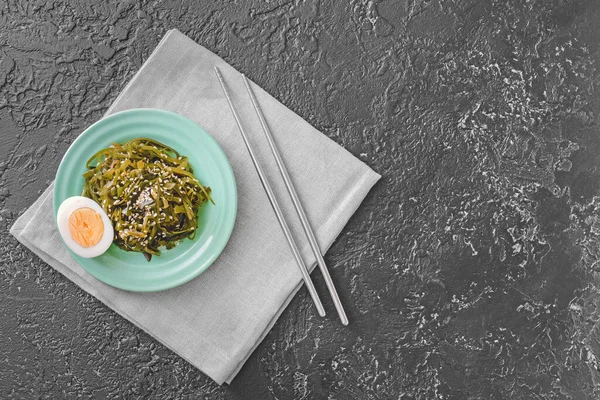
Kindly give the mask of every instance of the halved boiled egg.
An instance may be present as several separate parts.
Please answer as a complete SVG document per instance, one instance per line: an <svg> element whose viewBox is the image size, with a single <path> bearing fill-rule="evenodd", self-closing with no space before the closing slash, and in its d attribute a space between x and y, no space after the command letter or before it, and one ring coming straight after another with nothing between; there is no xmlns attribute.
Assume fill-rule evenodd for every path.
<svg viewBox="0 0 600 400"><path fill-rule="evenodd" d="M110 246L113 240L114 232L111 222L104 210L96 202L89 198L80 196L75 196L66 199L60 206L57 213L57 222L60 233L66 245L76 254L85 258L90 258L98 256L104 253Z"/></svg>

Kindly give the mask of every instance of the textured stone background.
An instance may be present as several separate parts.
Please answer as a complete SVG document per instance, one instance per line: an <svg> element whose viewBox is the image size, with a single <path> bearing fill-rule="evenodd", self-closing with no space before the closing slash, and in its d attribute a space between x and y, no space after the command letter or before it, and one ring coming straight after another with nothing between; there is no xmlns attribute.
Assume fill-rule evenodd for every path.
<svg viewBox="0 0 600 400"><path fill-rule="evenodd" d="M596 1L389 0L383 1L152 1L0 0L0 399L116 398L209 399L600 399L600 214L600 142L599 119L600 3ZM302 290L229 388L217 386L197 370L95 300L39 260L7 234L12 221L48 186L67 147L84 128L98 120L169 28L177 28L225 59L384 176L326 257L353 323L347 329L338 324L330 301L328 319L317 318L306 291ZM314 274L320 293L326 293L319 275Z"/></svg>

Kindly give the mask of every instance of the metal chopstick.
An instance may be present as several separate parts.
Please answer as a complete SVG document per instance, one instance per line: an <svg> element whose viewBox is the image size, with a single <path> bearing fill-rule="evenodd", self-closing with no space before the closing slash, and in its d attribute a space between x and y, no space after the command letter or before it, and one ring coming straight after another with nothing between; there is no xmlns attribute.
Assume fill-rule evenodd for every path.
<svg viewBox="0 0 600 400"><path fill-rule="evenodd" d="M303 207L298 196L279 151L275 143L273 136L264 116L263 112L245 75L241 74L242 78L259 119L264 133L266 137L286 187L302 225L304 231L308 239L311 248L315 256L320 269L341 321L343 325L348 325L349 322L327 267L318 244Z"/></svg>
<svg viewBox="0 0 600 400"><path fill-rule="evenodd" d="M312 282L310 276L289 228L282 211L276 199L273 191L265 173L260 165L234 105L231 99L222 76L218 68L214 67L215 72L222 88L244 141L253 163L279 222L288 242L302 275L304 281L320 316L325 316L325 311L320 299Z"/></svg>

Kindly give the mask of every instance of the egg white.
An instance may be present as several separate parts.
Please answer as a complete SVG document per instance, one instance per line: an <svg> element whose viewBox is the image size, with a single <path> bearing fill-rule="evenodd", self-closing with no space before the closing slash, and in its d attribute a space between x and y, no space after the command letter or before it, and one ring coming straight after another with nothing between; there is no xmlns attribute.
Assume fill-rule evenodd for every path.
<svg viewBox="0 0 600 400"><path fill-rule="evenodd" d="M114 231L110 220L102 207L90 198L79 196L75 196L66 199L60 206L57 213L57 222L60 233L65 244L76 254L85 258L91 258L99 256L108 250L113 241ZM71 236L69 229L69 216L74 212L81 208L89 208L97 212L101 217L104 227L104 232L99 242L93 246L86 248L78 244Z"/></svg>

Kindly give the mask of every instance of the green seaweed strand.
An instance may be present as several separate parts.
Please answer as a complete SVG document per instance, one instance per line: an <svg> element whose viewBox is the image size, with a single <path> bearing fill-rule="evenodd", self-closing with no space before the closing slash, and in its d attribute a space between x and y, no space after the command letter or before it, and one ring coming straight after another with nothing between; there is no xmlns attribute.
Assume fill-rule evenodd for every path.
<svg viewBox="0 0 600 400"><path fill-rule="evenodd" d="M161 246L167 249L175 247L179 241L187 238L194 239L198 228L198 209L208 201L215 204L210 195L210 188L202 185L195 177L187 157L182 156L175 150L157 141L147 138L136 138L122 144L115 143L93 155L86 163L87 172L83 174L85 181L82 195L91 198L101 206L112 221L115 232L114 243L119 247L127 251L142 252L149 262L153 255L159 255Z"/></svg>

